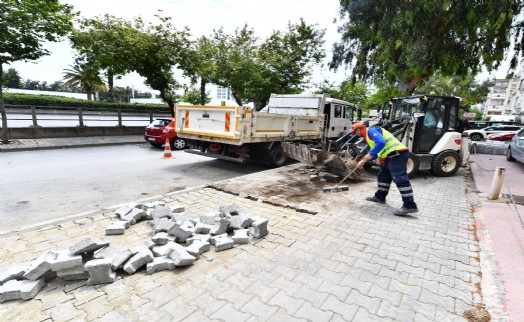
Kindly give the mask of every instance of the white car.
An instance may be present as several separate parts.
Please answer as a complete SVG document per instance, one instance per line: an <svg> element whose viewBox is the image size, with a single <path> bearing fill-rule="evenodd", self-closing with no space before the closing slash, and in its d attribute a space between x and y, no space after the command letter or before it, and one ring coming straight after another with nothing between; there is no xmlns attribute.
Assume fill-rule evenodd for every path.
<svg viewBox="0 0 524 322"><path fill-rule="evenodd" d="M473 141L478 141L487 139L489 135L493 134L510 133L515 133L523 128L521 126L511 125L496 125L481 129L477 129L469 130L463 132L463 136L469 137Z"/></svg>

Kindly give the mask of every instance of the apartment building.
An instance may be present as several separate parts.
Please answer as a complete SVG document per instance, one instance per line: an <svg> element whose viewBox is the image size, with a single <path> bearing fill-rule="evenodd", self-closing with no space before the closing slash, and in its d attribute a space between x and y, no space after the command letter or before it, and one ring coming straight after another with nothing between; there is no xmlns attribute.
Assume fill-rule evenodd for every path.
<svg viewBox="0 0 524 322"><path fill-rule="evenodd" d="M508 115L512 115L520 113L520 105L524 96L520 89L524 78L517 77L519 78L503 79L496 79L493 87L491 88L484 106L483 116L488 117ZM518 109L518 112L515 110ZM523 86L522 90L524 90Z"/></svg>

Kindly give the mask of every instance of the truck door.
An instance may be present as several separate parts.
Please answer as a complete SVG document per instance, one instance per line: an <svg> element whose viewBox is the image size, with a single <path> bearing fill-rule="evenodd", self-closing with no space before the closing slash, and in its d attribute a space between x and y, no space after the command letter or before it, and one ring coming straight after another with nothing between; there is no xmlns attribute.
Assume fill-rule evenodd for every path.
<svg viewBox="0 0 524 322"><path fill-rule="evenodd" d="M329 112L328 116L326 117L327 121L326 136L330 138L337 138L343 134L351 130L354 117L354 111L353 107L349 105L345 105L337 103L329 103L329 110L324 112Z"/></svg>

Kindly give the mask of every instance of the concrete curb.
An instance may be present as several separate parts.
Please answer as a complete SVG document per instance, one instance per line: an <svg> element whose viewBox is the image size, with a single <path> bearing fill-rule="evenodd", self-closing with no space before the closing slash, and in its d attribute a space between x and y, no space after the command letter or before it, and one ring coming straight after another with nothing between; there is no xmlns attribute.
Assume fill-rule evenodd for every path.
<svg viewBox="0 0 524 322"><path fill-rule="evenodd" d="M125 144L141 144L146 142L142 140L140 141L135 141L118 142L96 143L90 143L70 145L45 146L19 147L2 148L0 145L0 153L7 152L20 152L24 151L43 150L66 149L70 149L87 147L108 146L113 146Z"/></svg>

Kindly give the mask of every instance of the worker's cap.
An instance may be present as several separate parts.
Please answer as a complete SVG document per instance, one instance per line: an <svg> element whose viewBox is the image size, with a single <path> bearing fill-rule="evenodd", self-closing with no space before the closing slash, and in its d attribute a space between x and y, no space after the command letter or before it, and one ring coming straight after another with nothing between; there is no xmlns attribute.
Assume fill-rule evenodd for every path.
<svg viewBox="0 0 524 322"><path fill-rule="evenodd" d="M361 129L366 127L366 124L362 122L358 123L357 123L353 126L352 133L353 134L355 134L357 130Z"/></svg>

